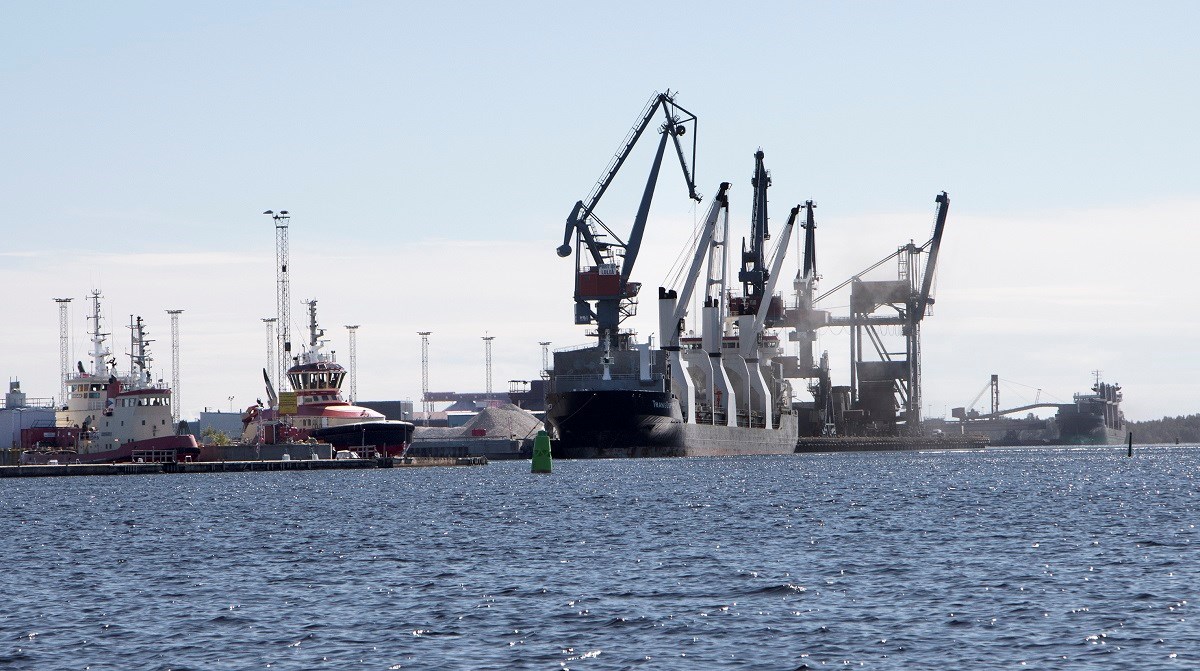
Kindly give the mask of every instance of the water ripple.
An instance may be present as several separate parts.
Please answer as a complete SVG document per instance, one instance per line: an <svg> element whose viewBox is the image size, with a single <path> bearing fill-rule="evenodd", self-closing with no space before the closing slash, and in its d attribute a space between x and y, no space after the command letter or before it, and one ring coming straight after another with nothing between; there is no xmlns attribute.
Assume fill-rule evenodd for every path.
<svg viewBox="0 0 1200 671"><path fill-rule="evenodd" d="M480 468L26 480L6 481L0 550L10 577L0 615L0 669L388 669L897 668L993 668L1186 669L1200 667L1200 630L1188 621L1200 574L1192 554L1200 508L1200 448L1141 448L1133 460L1112 449L1020 450L967 453L808 455L752 458L559 462L552 477L530 477L527 463L496 463Z"/></svg>

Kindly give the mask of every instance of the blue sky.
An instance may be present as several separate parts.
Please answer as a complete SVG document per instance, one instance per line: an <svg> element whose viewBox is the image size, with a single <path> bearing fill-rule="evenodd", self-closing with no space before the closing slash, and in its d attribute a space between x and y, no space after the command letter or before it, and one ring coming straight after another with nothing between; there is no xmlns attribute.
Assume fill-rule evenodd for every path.
<svg viewBox="0 0 1200 671"><path fill-rule="evenodd" d="M360 397L415 397L419 391L419 329L435 330L435 388L482 389L482 332L496 333L497 380L535 375L541 339L567 345L584 339L570 322L569 271L553 252L570 206L588 191L650 93L670 87L700 119L697 176L701 192L712 194L720 180L734 181L733 216L747 218L752 153L762 146L775 181L771 199L778 225L792 202L818 201L822 271L835 283L911 238L927 237L937 191L950 191L952 202L936 315L926 328L927 397L935 410L968 402L991 373L1066 395L1084 387L1097 367L1126 386L1131 418L1200 411L1190 347L1196 325L1192 259L1200 204L1195 73L1200 70L1196 3L767 3L751 8L728 3L7 3L0 4L0 124L0 214L5 234L6 314L2 368L35 396L52 395L57 362L55 295L77 295L102 284L116 316L184 307L184 407L222 406L230 393L248 401L259 392L252 368L262 356L261 317L273 314L273 233L263 209L291 209L296 298L318 298L329 326L360 322ZM673 169L664 172L643 265L673 260L694 216ZM613 220L630 217L648 158L637 153L606 202ZM159 362L168 363L163 316Z"/></svg>

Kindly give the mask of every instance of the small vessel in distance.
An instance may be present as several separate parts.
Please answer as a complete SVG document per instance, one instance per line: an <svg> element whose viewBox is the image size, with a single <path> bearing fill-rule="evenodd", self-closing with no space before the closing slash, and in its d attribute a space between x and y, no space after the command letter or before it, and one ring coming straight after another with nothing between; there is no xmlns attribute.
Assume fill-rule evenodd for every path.
<svg viewBox="0 0 1200 671"><path fill-rule="evenodd" d="M384 415L372 409L351 404L342 397L341 388L347 374L345 368L335 361L332 355L324 351L323 331L317 324L316 301L307 301L309 316L309 342L287 373L288 381L295 394L295 410L283 407L264 370L268 405L257 404L249 407L242 415L243 429L242 443L251 444L274 444L293 443L313 439L332 444L335 449L355 451L364 457L376 453L386 456L401 456L411 442L414 425L408 422L387 419Z"/></svg>
<svg viewBox="0 0 1200 671"><path fill-rule="evenodd" d="M91 293L92 313L88 318L91 325L92 367L90 372L79 361L76 374L66 380L67 397L56 413L56 425L52 427L34 427L22 430L23 463L45 463L53 459L63 463L186 461L197 459L201 450L191 434L178 435L172 416L172 389L160 380L154 382L150 369L149 341L141 316L131 323L130 371L128 375L118 375L115 361L106 345L107 333L102 332L101 295L98 290Z"/></svg>

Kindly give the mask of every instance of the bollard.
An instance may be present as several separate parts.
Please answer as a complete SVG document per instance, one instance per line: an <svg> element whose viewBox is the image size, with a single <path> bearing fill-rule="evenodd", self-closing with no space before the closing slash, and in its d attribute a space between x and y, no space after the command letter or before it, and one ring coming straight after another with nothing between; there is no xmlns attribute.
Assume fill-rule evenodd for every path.
<svg viewBox="0 0 1200 671"><path fill-rule="evenodd" d="M547 431L539 431L535 439L532 457L532 473L544 473L549 474L552 470L552 460L550 440Z"/></svg>

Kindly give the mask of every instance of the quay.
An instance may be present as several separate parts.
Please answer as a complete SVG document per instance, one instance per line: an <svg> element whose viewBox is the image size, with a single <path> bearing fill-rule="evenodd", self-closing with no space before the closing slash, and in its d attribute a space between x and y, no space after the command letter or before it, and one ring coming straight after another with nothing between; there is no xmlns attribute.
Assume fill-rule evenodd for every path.
<svg viewBox="0 0 1200 671"><path fill-rule="evenodd" d="M386 457L374 459L261 460L255 461L174 462L154 463L77 464L0 466L0 478L17 477L39 477L205 473L269 471L352 470L387 468L397 468L463 466L479 466L488 464L486 457Z"/></svg>

